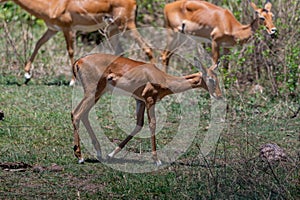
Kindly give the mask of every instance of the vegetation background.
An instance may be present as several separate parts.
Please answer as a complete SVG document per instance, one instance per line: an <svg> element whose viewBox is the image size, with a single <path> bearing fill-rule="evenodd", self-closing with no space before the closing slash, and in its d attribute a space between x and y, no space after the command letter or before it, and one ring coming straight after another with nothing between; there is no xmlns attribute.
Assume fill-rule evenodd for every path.
<svg viewBox="0 0 300 200"><path fill-rule="evenodd" d="M0 199L32 199L37 198L58 199L116 198L145 199L169 199L173 198L196 199L300 199L300 190L299 165L300 153L299 149L300 131L299 113L300 103L300 2L296 0L281 1L272 1L275 24L279 32L278 39L272 41L264 31L257 33L251 42L241 47L234 47L227 57L230 64L230 70L221 70L226 90L228 127L223 132L215 152L204 159L197 156L200 142L196 139L189 151L179 160L167 168L156 172L144 174L130 174L117 171L98 163L88 163L78 166L72 152L72 128L70 119L72 88L66 86L71 76L71 71L63 37L61 32L42 47L34 63L34 79L26 86L19 86L23 81L23 67L31 52L36 41L46 29L43 21L30 15L10 1L0 6L0 46L1 50L0 79L0 108L5 114L5 120L0 122L0 165L23 162L35 166L24 171L12 170L0 170ZM170 1L152 0L138 0L138 10L137 23L138 27L163 26L163 6ZM221 0L211 2L231 10L238 20L245 24L253 20L254 14L247 1ZM286 152L287 160L274 163L263 162L259 156L260 146L267 143L277 143ZM94 48L97 34L82 35L78 34L77 46L75 52L77 58ZM204 103L201 129L205 130L209 116L209 102ZM108 134L117 135L118 129L112 127ZM108 120L101 125L114 127L114 123ZM109 110L104 110L99 116L109 116ZM254 1L257 5L263 5L263 1ZM53 170L53 166L59 166L61 170ZM162 146L164 138L159 138ZM139 139L133 142L139 145ZM261 88L262 92L256 89Z"/></svg>

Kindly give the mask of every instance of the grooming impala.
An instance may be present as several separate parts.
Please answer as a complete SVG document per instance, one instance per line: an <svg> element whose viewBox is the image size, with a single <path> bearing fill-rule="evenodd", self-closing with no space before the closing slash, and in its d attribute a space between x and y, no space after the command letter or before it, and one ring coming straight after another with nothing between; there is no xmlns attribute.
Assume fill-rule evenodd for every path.
<svg viewBox="0 0 300 200"><path fill-rule="evenodd" d="M228 52L227 48L238 44L242 44L248 41L250 37L254 34L260 25L263 25L268 33L272 38L276 36L277 30L273 23L272 19L273 15L271 11L272 4L267 0L263 8L258 8L253 2L249 1L250 5L256 11L256 18L249 25L242 25L229 10L217 6L205 1L195 0L180 0L167 4L164 9L165 24L166 28L170 29L167 46L162 55L162 60L166 72L169 60L175 49L170 48L172 39L171 39L174 32L181 32L198 36L210 39L212 44L212 54L213 62L216 64L220 56L220 47L224 47L224 51Z"/></svg>
<svg viewBox="0 0 300 200"><path fill-rule="evenodd" d="M72 112L72 121L74 129L74 153L80 163L84 162L80 149L79 126L80 119L83 122L91 138L99 159L101 159L101 152L100 145L89 122L88 115L90 110L104 93L110 90L117 89L129 93L132 97L136 99L136 126L129 136L125 140L120 143L118 147L107 156L114 157L142 128L144 124L144 113L146 109L151 134L152 152L153 158L157 165L161 165L161 161L157 158L155 135L156 124L155 113L155 104L167 95L183 92L195 88L203 88L209 92L211 96L217 99L222 99L222 93L219 86L219 81L214 70L218 66L214 65L208 69L198 63L201 63L195 59L196 65L200 68L201 72L181 77L177 77L169 75L159 69L153 64L148 64L122 57L118 57L113 55L101 54L94 54L83 57L75 62L73 68L74 75L82 84L84 91L84 96L82 100Z"/></svg>
<svg viewBox="0 0 300 200"><path fill-rule="evenodd" d="M135 19L136 7L136 0L54 0L50 0L46 1L42 0L12 0L17 4L31 14L38 18L43 19L48 27L47 31L43 35L36 44L33 52L25 67L25 78L29 81L31 77L31 65L35 58L41 46L45 43L59 31L63 32L66 43L67 49L71 63L71 64L75 63L73 59L74 53L73 41L74 31L78 30L89 31L94 31L103 28L108 22L115 29L125 30L126 29L131 30L132 36L146 53L152 63L154 59L151 48L145 43L136 29ZM5 2L8 0L0 0L0 2ZM72 80L70 84L73 84Z"/></svg>

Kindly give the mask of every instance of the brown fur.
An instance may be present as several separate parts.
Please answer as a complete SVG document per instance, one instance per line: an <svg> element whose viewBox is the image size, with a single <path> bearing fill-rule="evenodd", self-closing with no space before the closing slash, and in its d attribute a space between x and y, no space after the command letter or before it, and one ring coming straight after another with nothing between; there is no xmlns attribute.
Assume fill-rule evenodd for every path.
<svg viewBox="0 0 300 200"><path fill-rule="evenodd" d="M174 31L175 32L184 31L184 33L191 34L210 39L212 42L212 52L213 62L217 63L220 56L219 55L220 47L229 47L247 42L250 37L251 37L258 27L258 22L265 26L268 33L272 36L276 34L276 28L272 22L271 3L267 1L263 9L259 8L252 2L250 4L257 14L257 18L250 24L244 25L239 22L230 11L205 1L195 0L181 0L166 4L164 9L165 27ZM167 71L167 67L171 54L172 56L173 49L169 49L172 41L170 38L174 34L170 30L168 44L162 55L163 64L165 65L165 71ZM265 18L262 23L258 18ZM183 26L186 29L181 30Z"/></svg>
<svg viewBox="0 0 300 200"><path fill-rule="evenodd" d="M114 88L120 89L127 92L137 100L137 126L133 131L116 149L113 153L113 155L120 151L124 146L133 136L139 132L144 123L143 115L146 109L148 115L149 125L152 135L152 150L154 158L157 162L155 140L155 111L154 107L156 103L167 95L186 91L195 88L203 88L216 98L222 98L222 93L219 86L218 78L214 72L215 65L208 69L202 69L202 72L180 77L171 76L160 70L153 64L146 63L112 55L104 54L94 54L83 57L75 62L73 71L78 79L82 84L84 91L84 98L72 112L72 121L74 129L74 138L75 154L79 161L83 160L80 149L79 128L79 120L83 121L89 133L97 152L101 152L100 146L89 123L88 116L89 111L105 92ZM207 79L211 77L214 81ZM212 86L206 84L211 84L214 82Z"/></svg>
<svg viewBox="0 0 300 200"><path fill-rule="evenodd" d="M73 59L74 54L73 41L74 31L79 30L90 31L94 31L105 27L107 25L103 21L104 16L115 20L112 27L122 30L126 27L127 29L132 31L132 36L144 50L151 62L155 62L151 49L142 38L136 29L135 19L136 7L136 1L134 0L78 0L47 0L49 1L41 0L12 0L17 4L31 14L44 20L48 27L48 29L36 44L34 51L27 63L25 67L25 72L30 73L32 63L40 47L45 43L59 31L63 31L67 47L67 49L71 63L75 63ZM115 33L116 31L112 29L111 33ZM4 2L7 0L1 0L0 2Z"/></svg>

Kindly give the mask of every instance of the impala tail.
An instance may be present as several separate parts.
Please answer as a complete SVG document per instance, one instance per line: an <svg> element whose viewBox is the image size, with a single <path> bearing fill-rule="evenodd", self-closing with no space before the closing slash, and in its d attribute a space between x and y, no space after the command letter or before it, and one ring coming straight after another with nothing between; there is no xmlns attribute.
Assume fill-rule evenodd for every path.
<svg viewBox="0 0 300 200"><path fill-rule="evenodd" d="M73 73L73 75L77 80L79 67L78 62L80 60L78 60L74 62L76 63L73 64L73 69L72 67Z"/></svg>
<svg viewBox="0 0 300 200"><path fill-rule="evenodd" d="M68 84L71 86L73 86L75 83L77 79L80 83L82 81L79 75L80 62L83 62L79 60L81 59L77 60L76 63L75 61L72 67L73 75L71 82Z"/></svg>

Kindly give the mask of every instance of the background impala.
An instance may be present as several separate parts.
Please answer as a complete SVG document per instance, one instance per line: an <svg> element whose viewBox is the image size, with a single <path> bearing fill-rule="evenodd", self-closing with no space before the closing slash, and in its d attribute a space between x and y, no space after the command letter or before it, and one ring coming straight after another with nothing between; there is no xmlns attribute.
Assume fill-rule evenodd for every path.
<svg viewBox="0 0 300 200"><path fill-rule="evenodd" d="M162 54L162 60L164 67L164 71L167 71L167 67L174 50L172 47L172 43L176 42L177 38L174 36L175 32L181 32L210 39L212 43L212 58L214 63L216 63L220 57L220 47L224 47L226 52L228 52L227 48L237 44L242 44L248 41L250 37L254 34L260 25L263 25L270 36L275 37L277 30L272 21L273 15L271 11L272 5L269 0L267 0L263 8L258 8L253 2L249 1L249 3L256 13L256 18L250 24L244 25L241 24L228 9L224 9L206 1L194 0L189 1L185 0L181 0L166 4L164 9L165 25L166 28L170 29L168 38L167 39L167 46L165 50Z"/></svg>
<svg viewBox="0 0 300 200"><path fill-rule="evenodd" d="M48 1L38 0L14 0L14 2L33 15L44 20L44 21L48 27L48 29L38 41L30 58L25 65L25 73L26 83L31 79L31 65L35 58L41 46L45 43L59 31L63 32L71 64L74 64L74 51L73 40L75 30L89 31L93 31L104 28L107 26L103 22L105 19L107 23L112 25L108 27L113 29L109 32L112 34L116 32L116 29L123 30L127 29L131 30L131 34L148 56L151 61L154 62L154 58L151 49L142 38L136 28L135 22L136 6L136 0L130 0L125 1L121 0L88 0L82 1L70 0L52 0ZM69 85L73 85L74 81L73 78ZM1 3L8 0L0 0Z"/></svg>

